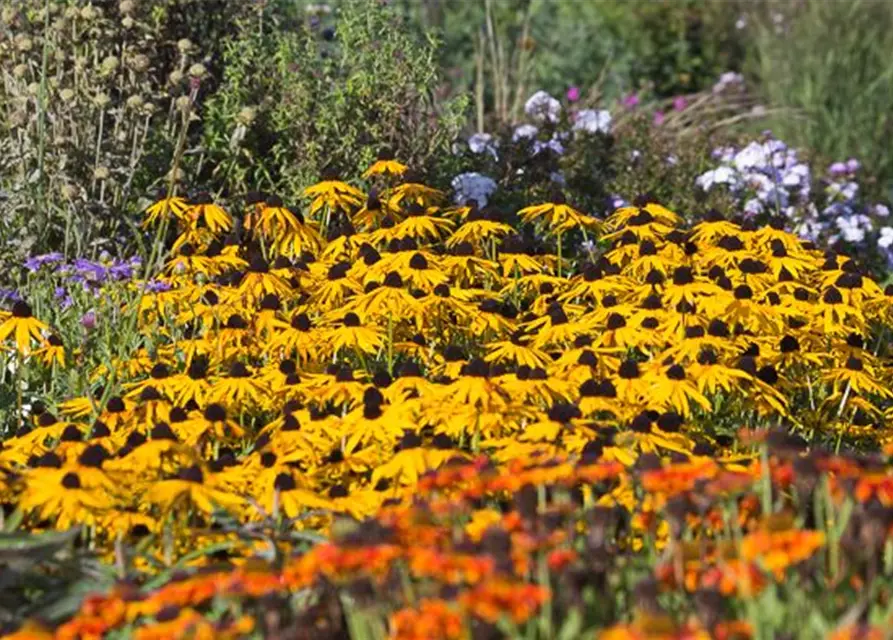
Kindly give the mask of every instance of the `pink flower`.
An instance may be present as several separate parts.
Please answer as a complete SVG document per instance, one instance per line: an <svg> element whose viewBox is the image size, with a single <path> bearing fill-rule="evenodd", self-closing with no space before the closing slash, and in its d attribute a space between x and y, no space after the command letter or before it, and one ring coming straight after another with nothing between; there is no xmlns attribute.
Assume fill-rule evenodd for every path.
<svg viewBox="0 0 893 640"><path fill-rule="evenodd" d="M659 126L663 123L665 119L665 115L663 111L656 111L654 114L653 121L655 125Z"/></svg>
<svg viewBox="0 0 893 640"><path fill-rule="evenodd" d="M622 103L625 107L629 108L633 108L637 106L640 101L639 97L637 93L632 93L623 98Z"/></svg>
<svg viewBox="0 0 893 640"><path fill-rule="evenodd" d="M673 101L672 106L675 111L683 111L687 106L687 101L685 97L681 96L677 96Z"/></svg>
<svg viewBox="0 0 893 640"><path fill-rule="evenodd" d="M575 86L570 86L567 91L566 96L569 102L577 102L580 98L581 92L579 88Z"/></svg>
<svg viewBox="0 0 893 640"><path fill-rule="evenodd" d="M81 319L81 323L84 328L88 330L92 330L96 325L96 317L95 312L89 311L83 315Z"/></svg>

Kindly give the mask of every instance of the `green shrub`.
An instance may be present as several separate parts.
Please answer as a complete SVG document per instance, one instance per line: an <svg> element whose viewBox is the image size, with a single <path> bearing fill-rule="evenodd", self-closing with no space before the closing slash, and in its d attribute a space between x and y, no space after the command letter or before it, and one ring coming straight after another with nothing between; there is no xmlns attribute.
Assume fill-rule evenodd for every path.
<svg viewBox="0 0 893 640"><path fill-rule="evenodd" d="M0 221L0 243L6 263L18 262L25 254L51 249L82 254L114 247L128 229L126 223L138 197L170 170L180 117L176 102L194 92L194 99L208 91L210 74L220 57L217 41L233 19L247 12L245 4L228 0L164 0L152 3L124 0L114 3L23 1L5 4L0 17L0 181L5 214Z"/></svg>
<svg viewBox="0 0 893 640"><path fill-rule="evenodd" d="M225 69L219 91L208 101L203 139L211 169L198 178L234 193L259 188L272 190L294 198L303 187L317 180L322 167L330 167L347 175L357 175L385 148L418 170L427 169L437 153L449 148L464 121L464 100L458 99L439 106L433 97L439 81L436 63L437 42L432 38L405 28L396 12L372 0L353 0L335 12L332 25L314 18L288 29L274 26L270 32L242 24L227 42L224 55Z"/></svg>
<svg viewBox="0 0 893 640"><path fill-rule="evenodd" d="M893 180L893 159L886 145L893 130L893 114L890 110L890 96L893 91L893 4L882 0L853 0L849 2L827 2L819 0L795 3L773 1L765 3L752 12L750 21L754 30L750 71L768 104L787 110L770 121L773 133L791 144L808 148L833 161L855 156L878 180L877 191L888 188Z"/></svg>

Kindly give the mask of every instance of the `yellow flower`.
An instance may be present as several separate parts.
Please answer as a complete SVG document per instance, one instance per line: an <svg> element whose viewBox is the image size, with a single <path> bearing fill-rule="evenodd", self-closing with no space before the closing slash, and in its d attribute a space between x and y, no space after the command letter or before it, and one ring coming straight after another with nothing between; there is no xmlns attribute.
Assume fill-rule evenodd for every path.
<svg viewBox="0 0 893 640"><path fill-rule="evenodd" d="M37 319L33 317L31 308L26 302L18 301L12 306L12 313L0 326L0 342L4 342L11 337L18 352L23 355L28 355L31 350L32 341L42 341L43 337L42 333L49 330L48 326Z"/></svg>

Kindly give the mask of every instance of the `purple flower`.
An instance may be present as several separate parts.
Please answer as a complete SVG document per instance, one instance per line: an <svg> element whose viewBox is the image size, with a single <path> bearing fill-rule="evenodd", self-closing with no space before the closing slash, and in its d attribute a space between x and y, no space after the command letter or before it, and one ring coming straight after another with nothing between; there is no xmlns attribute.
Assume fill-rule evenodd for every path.
<svg viewBox="0 0 893 640"><path fill-rule="evenodd" d="M61 262L65 258L60 252L52 252L45 254L31 257L24 261L25 268L30 272L35 272L45 265Z"/></svg>
<svg viewBox="0 0 893 640"><path fill-rule="evenodd" d="M846 163L840 162L835 162L831 164L828 171L833 176L838 176L843 175L847 173L847 167Z"/></svg>
<svg viewBox="0 0 893 640"><path fill-rule="evenodd" d="M88 330L92 330L96 325L96 317L95 312L89 311L83 315L81 319L81 323L84 328Z"/></svg>
<svg viewBox="0 0 893 640"><path fill-rule="evenodd" d="M656 111L653 117L653 121L656 126L662 125L665 120L665 115L663 111Z"/></svg>
<svg viewBox="0 0 893 640"><path fill-rule="evenodd" d="M77 275L87 281L101 282L107 279L108 275L107 269L102 265L83 258L78 258L73 261L73 266Z"/></svg>
<svg viewBox="0 0 893 640"><path fill-rule="evenodd" d="M854 158L850 158L846 163L846 167L849 172L853 173L857 172L860 168L861 164L858 160Z"/></svg>
<svg viewBox="0 0 893 640"><path fill-rule="evenodd" d="M155 279L148 281L143 284L143 290L149 292L154 293L158 293L168 291L173 287L170 283L160 280Z"/></svg>
<svg viewBox="0 0 893 640"><path fill-rule="evenodd" d="M673 101L672 106L675 111L683 111L687 106L687 101L685 97L681 96L677 96Z"/></svg>
<svg viewBox="0 0 893 640"><path fill-rule="evenodd" d="M21 296L16 290L10 289L0 289L0 301L18 302L22 300Z"/></svg>
<svg viewBox="0 0 893 640"><path fill-rule="evenodd" d="M566 96L569 102L577 102L580 98L581 92L579 88L575 86L570 86L567 91Z"/></svg>
<svg viewBox="0 0 893 640"><path fill-rule="evenodd" d="M637 93L632 93L623 98L622 103L625 107L631 109L636 107L640 103L640 99Z"/></svg>

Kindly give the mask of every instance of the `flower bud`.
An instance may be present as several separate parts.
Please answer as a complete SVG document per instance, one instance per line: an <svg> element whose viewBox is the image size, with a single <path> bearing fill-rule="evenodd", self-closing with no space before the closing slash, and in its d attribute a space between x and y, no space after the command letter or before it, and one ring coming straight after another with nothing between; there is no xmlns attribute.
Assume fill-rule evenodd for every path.
<svg viewBox="0 0 893 640"><path fill-rule="evenodd" d="M110 172L108 168L103 166L97 166L94 170L93 175L94 179L99 180L105 180L109 178Z"/></svg>
<svg viewBox="0 0 893 640"><path fill-rule="evenodd" d="M192 49L193 45L191 41L186 38L181 38L177 43L177 48L181 54L186 54Z"/></svg>
<svg viewBox="0 0 893 640"><path fill-rule="evenodd" d="M69 102L75 97L75 93L72 89L68 88L63 88L59 93L60 99L64 102Z"/></svg>
<svg viewBox="0 0 893 640"><path fill-rule="evenodd" d="M132 29L135 24L135 20L130 16L125 16L121 22L123 28L128 29Z"/></svg>
<svg viewBox="0 0 893 640"><path fill-rule="evenodd" d="M132 0L122 0L119 4L119 12L123 15L128 16L134 12L136 8L136 3Z"/></svg>

